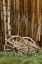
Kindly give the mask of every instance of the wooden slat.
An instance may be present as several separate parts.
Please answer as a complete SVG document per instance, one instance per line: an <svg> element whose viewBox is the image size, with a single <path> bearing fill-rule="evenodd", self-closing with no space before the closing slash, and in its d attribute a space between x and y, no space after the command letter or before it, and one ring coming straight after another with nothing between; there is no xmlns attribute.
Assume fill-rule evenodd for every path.
<svg viewBox="0 0 42 64"><path fill-rule="evenodd" d="M28 0L24 0L24 19L25 25L24 23L25 29L25 36L28 36L29 30L29 25L28 14Z"/></svg>
<svg viewBox="0 0 42 64"><path fill-rule="evenodd" d="M38 29L36 37L36 41L40 41L40 37L41 25L41 19L40 8L39 9L40 6L40 2L39 4L40 0L37 0L37 12L38 24Z"/></svg>
<svg viewBox="0 0 42 64"><path fill-rule="evenodd" d="M12 35L11 34L11 30L10 19L10 0L7 0L7 5L8 3L7 11L8 19L7 23L8 21L8 36Z"/></svg>
<svg viewBox="0 0 42 64"><path fill-rule="evenodd" d="M19 31L20 23L20 0L16 0L16 29L17 33L15 33L19 35Z"/></svg>
<svg viewBox="0 0 42 64"><path fill-rule="evenodd" d="M7 32L6 23L7 25L6 18L6 5L5 0L3 0L3 9L4 21L4 31L6 39L7 37Z"/></svg>

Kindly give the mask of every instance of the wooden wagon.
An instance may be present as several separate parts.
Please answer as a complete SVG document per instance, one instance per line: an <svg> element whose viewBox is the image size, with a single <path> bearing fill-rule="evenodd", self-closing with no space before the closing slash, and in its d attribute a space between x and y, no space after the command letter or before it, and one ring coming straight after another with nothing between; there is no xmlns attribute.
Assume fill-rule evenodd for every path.
<svg viewBox="0 0 42 64"><path fill-rule="evenodd" d="M23 52L31 54L34 54L38 52L40 48L38 47L33 39L29 37L22 37L18 35L13 35L15 36L10 35L12 36L7 39L5 37L5 42L4 49L5 53L9 51L9 52L13 51L14 52Z"/></svg>

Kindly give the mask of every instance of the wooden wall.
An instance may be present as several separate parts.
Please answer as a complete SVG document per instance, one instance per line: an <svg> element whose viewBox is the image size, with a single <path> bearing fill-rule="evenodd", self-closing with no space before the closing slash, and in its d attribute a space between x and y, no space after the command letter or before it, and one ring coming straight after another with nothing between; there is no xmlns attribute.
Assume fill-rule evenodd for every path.
<svg viewBox="0 0 42 64"><path fill-rule="evenodd" d="M41 5L42 3L41 2L42 0L13 0L12 3L12 8L14 8L10 10L12 11L14 12L12 12L14 17L11 23L12 25L12 34L18 34L18 26L19 28L19 35L22 36L27 36L31 37L35 40L38 40L39 42L40 38L40 34L41 28L40 29L41 25L42 21L41 23L42 18L41 20L42 14L41 16L42 11L41 13L42 6ZM14 4L13 5L13 3L14 3ZM41 4L40 5L40 3L41 3Z"/></svg>
<svg viewBox="0 0 42 64"><path fill-rule="evenodd" d="M3 8L2 6L3 10L3 32L6 38L10 36L11 35L15 35L19 34L21 36L28 36L32 38L36 41L40 41L40 36L42 32L41 28L42 24L42 0L3 0ZM0 1L1 1L2 0L0 0Z"/></svg>

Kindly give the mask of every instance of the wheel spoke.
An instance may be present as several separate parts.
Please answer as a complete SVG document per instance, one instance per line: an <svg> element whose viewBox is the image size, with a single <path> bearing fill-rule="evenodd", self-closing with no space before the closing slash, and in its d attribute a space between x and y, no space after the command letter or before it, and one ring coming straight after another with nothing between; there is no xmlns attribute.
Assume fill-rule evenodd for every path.
<svg viewBox="0 0 42 64"><path fill-rule="evenodd" d="M4 49L7 51L11 51L13 49Z"/></svg>
<svg viewBox="0 0 42 64"><path fill-rule="evenodd" d="M7 44L4 45L6 45L12 48L14 47Z"/></svg>
<svg viewBox="0 0 42 64"><path fill-rule="evenodd" d="M6 39L5 40L11 44L12 44L14 43L10 42L10 40Z"/></svg>

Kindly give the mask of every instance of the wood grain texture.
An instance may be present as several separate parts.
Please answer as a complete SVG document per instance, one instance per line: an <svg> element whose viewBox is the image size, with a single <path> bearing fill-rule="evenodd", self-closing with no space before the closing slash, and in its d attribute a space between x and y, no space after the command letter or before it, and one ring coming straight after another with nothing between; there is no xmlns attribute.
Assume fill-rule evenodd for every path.
<svg viewBox="0 0 42 64"><path fill-rule="evenodd" d="M3 13L3 14L0 15L4 17L2 18L3 26L2 24L3 28L2 29L4 34L6 38L10 36L11 35L17 35L17 34L24 37L24 36L28 36L32 38L36 41L40 41L42 33L42 0L3 0L3 4L2 6L3 10L2 9ZM0 2L2 2L2 0L0 0ZM1 6L1 5L0 3L0 8ZM0 16L0 18L1 18L1 17Z"/></svg>

